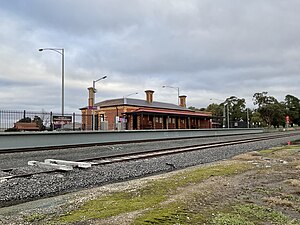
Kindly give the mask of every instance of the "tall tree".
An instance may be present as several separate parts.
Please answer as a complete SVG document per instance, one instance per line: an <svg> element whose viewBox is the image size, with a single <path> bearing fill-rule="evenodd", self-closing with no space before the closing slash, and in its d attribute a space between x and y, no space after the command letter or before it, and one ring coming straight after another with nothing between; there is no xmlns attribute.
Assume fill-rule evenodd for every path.
<svg viewBox="0 0 300 225"><path fill-rule="evenodd" d="M263 121L261 116L259 112L255 111L252 114L252 116L251 121L253 126L256 127L265 127L266 125L267 124Z"/></svg>
<svg viewBox="0 0 300 225"><path fill-rule="evenodd" d="M211 103L213 104L208 105L206 109L207 111L212 112L212 115L218 117L222 117L223 115L223 107L220 105L215 103Z"/></svg>
<svg viewBox="0 0 300 225"><path fill-rule="evenodd" d="M286 95L285 98L284 103L286 110L286 112L290 119L292 125L295 124L300 125L300 101L297 97L290 95Z"/></svg>
<svg viewBox="0 0 300 225"><path fill-rule="evenodd" d="M218 126L218 127L222 127L224 126L223 113L223 106L220 104L213 103L209 105L208 105L206 109L206 111L208 111L212 113L213 118L213 122L219 125Z"/></svg>
<svg viewBox="0 0 300 225"><path fill-rule="evenodd" d="M253 96L254 105L258 105L258 107L257 111L261 116L262 120L269 126L272 126L277 127L283 123L284 123L284 119L285 109L284 105L278 102L278 101L275 97L271 96L267 96L268 92L263 92L261 93L255 93Z"/></svg>
<svg viewBox="0 0 300 225"><path fill-rule="evenodd" d="M230 113L230 120L236 122L242 121L246 121L246 108L245 99L243 98L238 98L235 96L231 96L225 100L225 104L228 104L228 109Z"/></svg>

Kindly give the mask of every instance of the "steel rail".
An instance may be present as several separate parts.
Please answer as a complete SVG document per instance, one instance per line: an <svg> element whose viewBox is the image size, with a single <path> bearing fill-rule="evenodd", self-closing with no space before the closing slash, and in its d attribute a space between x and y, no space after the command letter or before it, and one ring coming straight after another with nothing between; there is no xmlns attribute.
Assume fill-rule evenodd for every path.
<svg viewBox="0 0 300 225"><path fill-rule="evenodd" d="M162 149L150 150L142 152L137 152L121 154L117 154L103 157L96 157L83 159L76 161L83 162L92 162L93 165L102 165L109 164L117 162L135 160L139 159L150 158L167 155L181 153L194 151L218 147L223 147L233 145L249 143L259 141L268 140L286 137L294 136L297 134L281 134L283 135L268 136L252 138L245 139L239 140L225 141L210 143L177 147L166 148ZM91 161L100 161L98 164Z"/></svg>

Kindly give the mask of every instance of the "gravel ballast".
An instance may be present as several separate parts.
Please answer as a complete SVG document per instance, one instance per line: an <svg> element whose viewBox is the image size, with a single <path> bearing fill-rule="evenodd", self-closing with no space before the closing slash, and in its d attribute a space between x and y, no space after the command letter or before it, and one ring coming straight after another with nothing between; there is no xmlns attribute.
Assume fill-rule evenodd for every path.
<svg viewBox="0 0 300 225"><path fill-rule="evenodd" d="M195 152L182 153L143 160L133 161L110 164L103 166L94 166L89 169L73 169L75 171L59 173L41 174L26 178L20 178L4 180L0 183L0 207L3 207L50 196L54 196L75 191L99 186L110 183L122 181L165 172L192 166L216 161L229 158L235 155L251 151L265 149L286 144L289 141L293 141L300 140L300 135L289 137L257 142L217 148L200 150ZM31 167L24 167L17 170L27 170Z"/></svg>

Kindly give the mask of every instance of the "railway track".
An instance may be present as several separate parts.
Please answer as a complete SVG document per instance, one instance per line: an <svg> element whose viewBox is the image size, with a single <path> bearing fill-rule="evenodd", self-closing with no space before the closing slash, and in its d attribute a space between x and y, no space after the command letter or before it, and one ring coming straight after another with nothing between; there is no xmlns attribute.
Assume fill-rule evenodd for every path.
<svg viewBox="0 0 300 225"><path fill-rule="evenodd" d="M234 128L230 129L195 129L187 130L183 129L175 130L166 130L162 129L156 130L116 131L67 132L32 132L10 133L0 133L0 152L10 152L14 151L17 152L32 151L53 149L72 148L80 146L81 147L85 147L97 145L106 145L118 143L121 144L130 143L138 143L142 141L152 142L167 140L190 139L204 137L212 137L248 134L248 135L255 134L259 134L263 133L263 130L258 128L244 129L237 129Z"/></svg>
<svg viewBox="0 0 300 225"><path fill-rule="evenodd" d="M249 143L275 139L295 136L300 134L297 132L294 132L286 134L273 134L250 138L243 138L236 140L226 141L222 141L211 143L192 145L187 145L179 147L174 147L144 151L131 153L115 154L103 157L95 157L80 159L75 162L71 161L60 160L50 159L46 159L45 162L40 162L32 161L28 162L31 166L28 167L26 172L19 172L18 168L14 168L4 169L0 170L0 182L17 178L26 178L34 176L40 174L48 174L58 172L63 172L74 170L72 169L76 167L83 168L87 169L93 166L98 166L129 161L145 159L163 156L188 152L197 151L205 149L222 147L227 146Z"/></svg>

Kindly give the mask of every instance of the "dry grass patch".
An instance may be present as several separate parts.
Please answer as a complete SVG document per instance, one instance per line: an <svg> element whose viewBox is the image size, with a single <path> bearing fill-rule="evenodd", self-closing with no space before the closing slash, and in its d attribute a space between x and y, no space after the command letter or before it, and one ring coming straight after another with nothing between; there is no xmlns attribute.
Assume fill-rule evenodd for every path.
<svg viewBox="0 0 300 225"><path fill-rule="evenodd" d="M296 179L288 179L290 180L286 180L285 182L290 184L295 187L299 187L300 189L300 180Z"/></svg>
<svg viewBox="0 0 300 225"><path fill-rule="evenodd" d="M285 199L281 199L280 197L266 197L262 199L264 200L264 201L272 205L280 206L293 207L294 203L293 205L293 202L290 201Z"/></svg>
<svg viewBox="0 0 300 225"><path fill-rule="evenodd" d="M233 160L248 161L258 160L262 159L262 155L259 152L255 151L253 152L246 153L239 155L235 156L232 158Z"/></svg>

